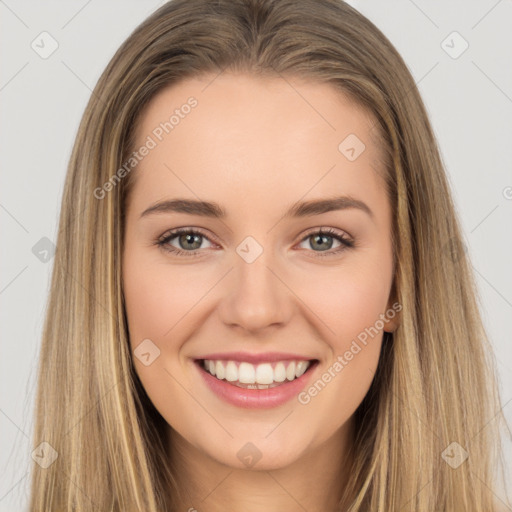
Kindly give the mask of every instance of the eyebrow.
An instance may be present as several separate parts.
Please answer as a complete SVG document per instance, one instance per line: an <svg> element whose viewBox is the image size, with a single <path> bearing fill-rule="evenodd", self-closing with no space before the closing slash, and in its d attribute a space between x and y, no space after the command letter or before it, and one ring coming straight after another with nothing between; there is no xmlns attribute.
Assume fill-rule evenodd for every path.
<svg viewBox="0 0 512 512"><path fill-rule="evenodd" d="M323 214L327 212L350 209L358 209L364 212L374 219L374 214L367 204L362 201L349 196L341 196L337 197L307 201L301 201L293 204L287 211L284 216L286 218L294 217L299 218ZM160 213L182 213L214 218L224 218L227 216L226 212L218 203L207 201L187 199L171 199L157 202L148 208L141 214L141 218L151 214Z"/></svg>

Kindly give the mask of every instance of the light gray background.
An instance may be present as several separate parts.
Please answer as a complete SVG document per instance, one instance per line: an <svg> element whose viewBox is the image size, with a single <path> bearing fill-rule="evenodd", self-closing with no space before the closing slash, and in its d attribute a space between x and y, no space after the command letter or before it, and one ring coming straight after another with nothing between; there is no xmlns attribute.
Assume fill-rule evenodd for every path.
<svg viewBox="0 0 512 512"><path fill-rule="evenodd" d="M44 236L55 242L61 197L67 164L81 115L92 89L111 56L136 25L163 3L156 1L33 1L0 0L0 46L1 156L0 219L1 227L0 326L2 333L0 365L0 512L27 509L32 445L33 406L37 358L53 259L44 264L31 250ZM495 348L501 384L502 402L508 421L512 422L512 215L512 0L430 2L423 0L354 1L349 2L375 23L397 47L418 83L441 147L480 290L483 315ZM45 60L30 45L45 30L58 42L58 49ZM462 48L463 40L449 35L456 30L470 46L457 58L452 57ZM512 466L512 444L507 440L505 452L509 470Z"/></svg>

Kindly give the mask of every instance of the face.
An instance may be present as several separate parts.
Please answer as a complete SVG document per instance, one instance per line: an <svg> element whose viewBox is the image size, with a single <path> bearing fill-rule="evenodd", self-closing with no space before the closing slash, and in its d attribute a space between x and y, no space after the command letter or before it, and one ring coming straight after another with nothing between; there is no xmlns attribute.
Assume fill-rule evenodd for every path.
<svg viewBox="0 0 512 512"><path fill-rule="evenodd" d="M123 284L130 339L136 371L151 401L170 426L170 433L201 457L234 467L281 468L303 459L321 447L341 439L369 388L378 363L383 331L394 331L398 322L390 297L393 275L391 236L392 219L381 171L374 167L382 156L371 135L372 119L330 85L313 82L226 74L184 81L160 92L147 107L137 126L137 147L141 158L133 172L136 179L127 204L123 261Z"/></svg>

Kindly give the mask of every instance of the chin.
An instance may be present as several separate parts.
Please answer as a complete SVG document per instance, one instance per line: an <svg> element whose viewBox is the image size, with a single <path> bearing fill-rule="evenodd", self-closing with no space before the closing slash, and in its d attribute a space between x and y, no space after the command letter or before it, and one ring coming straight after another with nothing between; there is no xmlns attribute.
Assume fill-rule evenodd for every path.
<svg viewBox="0 0 512 512"><path fill-rule="evenodd" d="M258 471L266 471L284 468L296 462L302 454L306 443L302 443L297 440L285 442L285 440L277 437L273 440L267 439L263 436L259 438L242 436L231 440L225 444L222 450L214 449L207 452L210 457L227 466L238 469L244 469Z"/></svg>

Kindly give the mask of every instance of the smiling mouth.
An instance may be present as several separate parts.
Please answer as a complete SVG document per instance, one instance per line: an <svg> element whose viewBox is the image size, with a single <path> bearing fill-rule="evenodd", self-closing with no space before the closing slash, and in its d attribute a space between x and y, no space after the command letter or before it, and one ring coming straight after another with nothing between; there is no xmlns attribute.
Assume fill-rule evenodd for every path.
<svg viewBox="0 0 512 512"><path fill-rule="evenodd" d="M219 380L240 388L256 390L270 389L276 387L282 386L299 378L315 366L318 360L290 360L256 364L252 364L247 362L199 359L196 362L202 370L208 373Z"/></svg>

